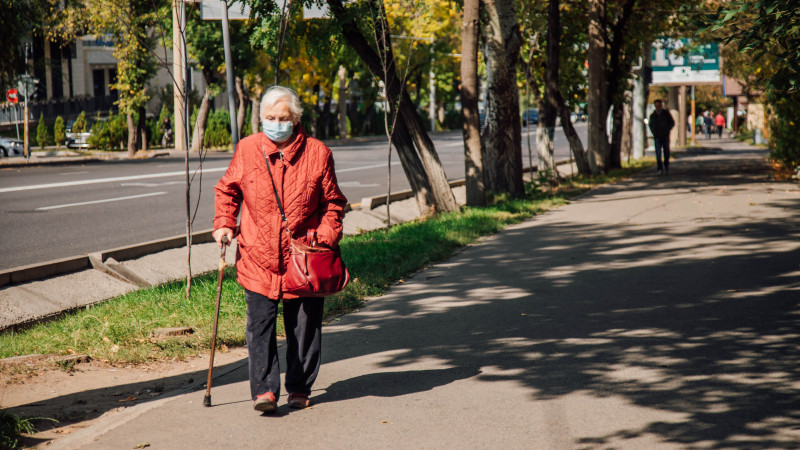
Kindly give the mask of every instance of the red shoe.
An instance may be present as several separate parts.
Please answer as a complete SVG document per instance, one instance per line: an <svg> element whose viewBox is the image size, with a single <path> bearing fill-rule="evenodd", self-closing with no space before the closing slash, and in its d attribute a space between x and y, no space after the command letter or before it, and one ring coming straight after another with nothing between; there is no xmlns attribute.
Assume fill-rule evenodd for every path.
<svg viewBox="0 0 800 450"><path fill-rule="evenodd" d="M307 394L299 393L290 393L287 402L290 407L296 409L303 409L308 408L311 404Z"/></svg>
<svg viewBox="0 0 800 450"><path fill-rule="evenodd" d="M254 409L261 412L270 413L277 411L277 406L276 395L272 392L267 392L263 394L258 395L254 403Z"/></svg>

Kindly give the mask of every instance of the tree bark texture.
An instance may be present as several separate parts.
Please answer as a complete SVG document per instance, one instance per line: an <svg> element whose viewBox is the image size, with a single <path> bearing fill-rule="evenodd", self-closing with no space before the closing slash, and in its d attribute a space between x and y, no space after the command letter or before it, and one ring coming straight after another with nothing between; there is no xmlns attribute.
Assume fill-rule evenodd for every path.
<svg viewBox="0 0 800 450"><path fill-rule="evenodd" d="M192 134L192 143L191 147L192 151L200 151L204 146L204 137L206 129L207 120L210 108L210 99L208 90L206 90L200 104L197 115L193 133Z"/></svg>
<svg viewBox="0 0 800 450"><path fill-rule="evenodd" d="M519 94L516 82L516 67L522 40L517 20L514 2L505 0L482 0L481 4L486 14L484 55L486 60L487 90L485 126L481 136L484 154L484 181L487 189L519 195L524 193L522 174L521 127L519 109Z"/></svg>
<svg viewBox="0 0 800 450"><path fill-rule="evenodd" d="M561 94L558 90L556 94L559 106L559 112L563 130L569 142L571 151L575 160L579 175L589 175L592 173L587 154L584 148L579 136L575 130L570 119L570 111L568 106Z"/></svg>
<svg viewBox="0 0 800 450"><path fill-rule="evenodd" d="M372 39L367 39L360 31L354 20L347 15L341 0L327 0L334 17L339 21L342 32L349 45L353 48L374 76L380 77L384 81L387 98L391 108L397 108L396 112L400 115L392 135L392 141L398 151L404 170L415 193L421 214L425 215L438 211L454 211L457 206L437 153L412 102L402 82L397 74L390 45L389 28L385 21L385 14L381 2L369 1L370 7L377 12L377 20L383 21L383 27L374 26L379 47L377 51L368 44ZM378 52L385 56L383 63ZM387 68L384 73L384 62Z"/></svg>
<svg viewBox="0 0 800 450"><path fill-rule="evenodd" d="M621 168L621 148L623 132L623 122L625 105L619 100L615 100L612 109L612 127L611 142L609 145L609 159L606 166L610 169Z"/></svg>
<svg viewBox="0 0 800 450"><path fill-rule="evenodd" d="M461 32L462 44L462 53L460 73L461 79L462 131L465 147L465 160L466 202L467 206L484 206L486 202L480 132L478 95L479 91L477 70L478 66L478 45L480 0L465 0L463 20Z"/></svg>
<svg viewBox="0 0 800 450"><path fill-rule="evenodd" d="M138 145L138 141L139 133L138 135L137 125L134 119L133 113L127 113L126 118L127 116L128 142L128 153L130 157L134 156L136 152Z"/></svg>
<svg viewBox="0 0 800 450"><path fill-rule="evenodd" d="M260 130L260 101L259 97L254 95L250 98L251 106L251 125L252 133L258 133Z"/></svg>
<svg viewBox="0 0 800 450"><path fill-rule="evenodd" d="M339 94L337 107L339 138L343 139L347 138L347 90L346 86L347 82L347 69L342 65L340 65L338 71L338 79L339 83L338 94Z"/></svg>
<svg viewBox="0 0 800 450"><path fill-rule="evenodd" d="M605 21L605 0L589 0L589 15L588 38L589 42L588 57L588 83L587 102L589 163L593 174L605 173L607 169L606 164L608 157L608 139L606 129L606 123L608 110L607 106L606 68Z"/></svg>
<svg viewBox="0 0 800 450"><path fill-rule="evenodd" d="M238 135L241 139L244 122L246 112L246 107L249 102L249 98L245 92L244 89L242 78L237 76L235 79L235 87L237 94L238 99L237 120ZM259 113L256 111L255 113L251 112L251 117L254 113L256 115Z"/></svg>
<svg viewBox="0 0 800 450"><path fill-rule="evenodd" d="M632 140L633 118L633 102L631 101L623 105L624 111L622 126L621 150L621 154L625 161L630 162L632 151ZM632 98L632 93L629 93L628 98Z"/></svg>
<svg viewBox="0 0 800 450"><path fill-rule="evenodd" d="M545 89L543 104L541 108L540 124L537 133L537 144L540 160L539 171L553 171L553 177L554 181L558 179L558 175L555 170L554 141L553 141L559 105L557 101L556 91L558 91L559 69L560 35L560 23L559 0L549 0L548 9L548 22L546 56Z"/></svg>
<svg viewBox="0 0 800 450"><path fill-rule="evenodd" d="M141 105L138 109L138 121L137 128L139 133L140 139L139 143L138 148L144 151L148 149L147 135L146 116L146 107Z"/></svg>

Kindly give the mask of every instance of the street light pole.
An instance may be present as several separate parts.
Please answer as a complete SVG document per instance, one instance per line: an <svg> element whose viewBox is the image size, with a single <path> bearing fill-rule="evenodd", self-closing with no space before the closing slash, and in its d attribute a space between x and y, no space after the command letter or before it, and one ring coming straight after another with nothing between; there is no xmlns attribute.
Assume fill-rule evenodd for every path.
<svg viewBox="0 0 800 450"><path fill-rule="evenodd" d="M28 117L29 114L28 109L28 99L30 87L28 76L28 59L29 43L25 42L25 68L24 111L24 124L23 128L24 138L24 143L23 147L26 158L29 162L30 156L29 130Z"/></svg>
<svg viewBox="0 0 800 450"><path fill-rule="evenodd" d="M237 117L236 112L234 96L234 79L232 58L231 51L228 13L228 9L226 1L222 0L222 26L225 64L226 71L228 104L230 117L232 143L234 152L239 141Z"/></svg>

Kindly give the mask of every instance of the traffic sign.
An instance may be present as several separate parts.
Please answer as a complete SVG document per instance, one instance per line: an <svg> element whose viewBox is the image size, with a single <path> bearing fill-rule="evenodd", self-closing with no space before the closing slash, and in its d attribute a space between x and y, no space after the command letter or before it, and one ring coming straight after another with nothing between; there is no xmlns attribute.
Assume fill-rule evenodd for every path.
<svg viewBox="0 0 800 450"><path fill-rule="evenodd" d="M8 101L15 104L18 103L18 93L17 89L9 89L7 92L6 97Z"/></svg>

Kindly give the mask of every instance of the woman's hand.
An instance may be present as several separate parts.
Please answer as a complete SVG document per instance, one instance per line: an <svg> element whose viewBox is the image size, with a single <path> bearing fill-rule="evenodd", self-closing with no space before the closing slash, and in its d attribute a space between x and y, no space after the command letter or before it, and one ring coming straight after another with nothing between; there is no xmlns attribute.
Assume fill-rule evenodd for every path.
<svg viewBox="0 0 800 450"><path fill-rule="evenodd" d="M213 231L212 235L214 239L217 243L220 248L222 247L222 240L223 236L227 236L227 244L230 244L233 238L233 230L229 228L220 228Z"/></svg>

